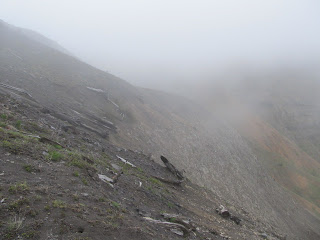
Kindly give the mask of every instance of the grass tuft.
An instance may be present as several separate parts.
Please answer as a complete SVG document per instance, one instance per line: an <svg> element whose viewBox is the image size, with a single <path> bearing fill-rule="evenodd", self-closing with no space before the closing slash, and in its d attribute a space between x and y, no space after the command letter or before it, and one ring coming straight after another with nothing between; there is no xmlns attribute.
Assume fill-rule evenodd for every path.
<svg viewBox="0 0 320 240"><path fill-rule="evenodd" d="M22 123L22 121L21 120L17 120L15 124L15 126L17 129L21 129Z"/></svg>
<svg viewBox="0 0 320 240"><path fill-rule="evenodd" d="M112 201L111 204L113 207L120 209L121 205L118 203L114 201Z"/></svg>
<svg viewBox="0 0 320 240"><path fill-rule="evenodd" d="M48 157L49 160L56 162L60 161L63 157L63 154L57 151L50 151Z"/></svg>
<svg viewBox="0 0 320 240"><path fill-rule="evenodd" d="M11 185L9 188L9 192L12 193L21 193L29 190L29 187L26 182L22 183L18 183L14 185Z"/></svg>
<svg viewBox="0 0 320 240"><path fill-rule="evenodd" d="M56 200L52 201L52 207L57 208L63 209L66 208L67 204L66 206L66 203L60 200Z"/></svg>
<svg viewBox="0 0 320 240"><path fill-rule="evenodd" d="M25 164L27 165L23 165L24 170L30 173L33 171L33 166L29 164Z"/></svg>

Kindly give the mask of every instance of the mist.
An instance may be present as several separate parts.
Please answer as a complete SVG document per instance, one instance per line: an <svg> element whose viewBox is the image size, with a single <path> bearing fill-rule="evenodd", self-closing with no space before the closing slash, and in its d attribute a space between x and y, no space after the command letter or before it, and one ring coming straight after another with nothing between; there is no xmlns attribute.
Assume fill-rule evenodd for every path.
<svg viewBox="0 0 320 240"><path fill-rule="evenodd" d="M224 72L229 72L236 68L241 69L242 67L254 69L269 68L276 66L308 66L319 62L320 48L320 34L319 30L320 18L320 1L273 0L267 1L239 0L211 1L207 0L195 1L191 0L161 1L149 1L145 0L129 1L122 0L116 1L79 1L71 0L67 1L53 0L42 1L36 0L25 1L13 0L1 0L0 18L9 23L17 26L34 30L57 42L76 56L94 66L124 79L135 85L151 88L155 88L178 92L193 85L199 81L213 81Z"/></svg>
<svg viewBox="0 0 320 240"><path fill-rule="evenodd" d="M12 238L28 236L45 239L89 237L99 239L110 236L116 239L172 239L178 232L163 226L169 219L162 212L174 213L189 221L178 235L190 233L193 239L229 237L233 239L256 239L260 237L276 239L320 239L320 31L320 2L316 0L218 0L164 0L160 1L140 0L89 1L33 0L0 0L0 132L1 176L4 180L1 203L6 211L0 211L0 219L4 218L0 231ZM12 208L18 194L32 200L32 193L41 193L42 198L31 204L20 204L18 208ZM222 204L232 211L225 219L221 212ZM56 213L62 209L68 210L68 219ZM44 216L49 224L35 226L34 222L43 222ZM10 191L26 185L28 181L28 187L22 191ZM20 221L22 226L14 229L9 226ZM81 208L78 212L70 211L81 203ZM55 201L63 203L63 207L56 207ZM86 221L77 215L86 214ZM169 225L179 223L170 219ZM22 215L11 219L19 211ZM51 204L52 196L58 196Z"/></svg>

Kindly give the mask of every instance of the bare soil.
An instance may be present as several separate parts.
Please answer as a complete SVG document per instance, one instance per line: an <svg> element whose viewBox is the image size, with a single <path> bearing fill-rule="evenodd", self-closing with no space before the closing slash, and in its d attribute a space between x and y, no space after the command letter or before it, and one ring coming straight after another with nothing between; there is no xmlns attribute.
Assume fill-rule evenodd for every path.
<svg viewBox="0 0 320 240"><path fill-rule="evenodd" d="M41 109L0 94L0 114L1 118L0 141L0 239L182 239L262 239L261 234L266 233L269 239L285 239L281 235L252 217L245 211L230 205L208 190L195 185L187 179L179 186L157 180L161 178L171 181L177 180L165 167L158 164L142 153L115 146L98 135L80 128L73 132L61 130L68 123L54 117ZM163 218L162 213L176 214L190 220L196 226L184 238L171 231L172 227L147 221L145 217L163 221L168 221ZM233 215L242 220L239 225L230 219L224 219L214 211L221 204L225 205ZM123 172L113 187L99 179L98 174L102 174L111 178ZM40 142L38 137L45 137L52 140L52 144ZM132 167L120 161L118 155L136 166ZM112 164L119 166L122 170L116 170ZM174 224L175 219L168 220Z"/></svg>

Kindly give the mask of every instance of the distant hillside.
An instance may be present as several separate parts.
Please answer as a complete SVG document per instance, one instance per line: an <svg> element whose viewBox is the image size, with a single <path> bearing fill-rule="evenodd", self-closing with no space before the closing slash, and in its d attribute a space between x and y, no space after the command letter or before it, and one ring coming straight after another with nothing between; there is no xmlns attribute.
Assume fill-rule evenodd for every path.
<svg viewBox="0 0 320 240"><path fill-rule="evenodd" d="M27 37L33 40L49 47L57 50L68 55L73 56L70 52L54 41L34 31L27 29L16 27L9 24L8 24L0 19L0 24L5 26L13 31L16 31L17 33L21 33Z"/></svg>
<svg viewBox="0 0 320 240"><path fill-rule="evenodd" d="M224 115L232 125L236 127L243 137L247 139L254 152L269 171L272 177L284 187L293 193L312 212L320 216L320 137L320 88L320 78L309 72L297 72L291 71L263 75L255 74L247 76L247 80L242 80L230 87L224 86L219 96L206 94L206 104L210 106L211 111ZM212 86L208 88L214 92L216 87Z"/></svg>

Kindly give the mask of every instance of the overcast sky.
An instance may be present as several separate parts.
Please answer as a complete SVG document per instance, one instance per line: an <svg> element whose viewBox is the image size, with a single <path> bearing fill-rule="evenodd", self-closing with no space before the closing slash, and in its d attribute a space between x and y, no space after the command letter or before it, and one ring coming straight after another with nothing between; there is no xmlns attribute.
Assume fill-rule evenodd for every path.
<svg viewBox="0 0 320 240"><path fill-rule="evenodd" d="M175 80L195 80L226 65L240 63L272 63L284 61L301 61L318 58L320 54L320 0L112 0L0 0L0 18L10 24L35 30L56 41L82 59L100 68L139 85L150 86L155 82L167 82Z"/></svg>

